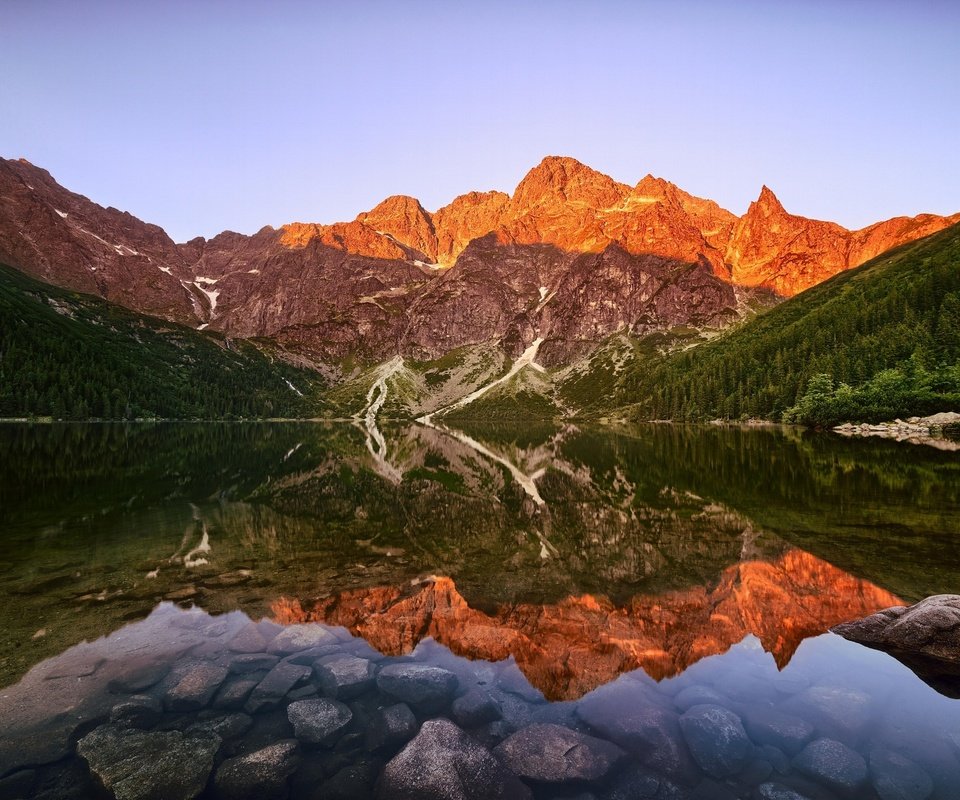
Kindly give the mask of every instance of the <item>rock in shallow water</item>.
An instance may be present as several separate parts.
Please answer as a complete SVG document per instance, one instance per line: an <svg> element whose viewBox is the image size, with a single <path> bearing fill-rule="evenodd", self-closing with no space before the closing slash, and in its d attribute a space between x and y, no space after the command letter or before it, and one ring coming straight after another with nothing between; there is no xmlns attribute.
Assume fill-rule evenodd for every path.
<svg viewBox="0 0 960 800"><path fill-rule="evenodd" d="M732 712L717 705L699 705L691 708L680 717L679 724L692 755L702 769L711 776L721 778L736 774L743 769L752 751L752 746L739 717Z"/></svg>
<svg viewBox="0 0 960 800"><path fill-rule="evenodd" d="M252 691L244 706L245 710L249 713L254 713L277 706L290 690L304 682L312 675L312 668L285 662L281 662L274 667L260 682Z"/></svg>
<svg viewBox="0 0 960 800"><path fill-rule="evenodd" d="M555 724L533 724L515 733L495 749L494 754L521 778L548 783L558 783L570 781L600 781L627 755L622 749L611 743Z"/></svg>
<svg viewBox="0 0 960 800"><path fill-rule="evenodd" d="M287 781L298 766L298 745L296 741L289 740L279 742L252 753L225 760L217 771L215 779L216 796L225 800L284 800L287 795Z"/></svg>
<svg viewBox="0 0 960 800"><path fill-rule="evenodd" d="M452 701L458 682L456 675L446 669L417 663L397 663L381 668L376 680L377 686L384 692L399 700L427 712L440 710Z"/></svg>
<svg viewBox="0 0 960 800"><path fill-rule="evenodd" d="M595 731L637 757L645 764L655 770L677 778L686 778L695 767L684 742L679 726L677 714L670 708L663 707L665 703L672 704L639 684L621 679L591 692L582 699L577 708L577 715Z"/></svg>
<svg viewBox="0 0 960 800"><path fill-rule="evenodd" d="M808 744L804 749L793 761L793 765L799 772L825 784L830 788L842 792L851 793L863 786L867 777L867 768L864 759L857 753L842 743L831 739L818 739Z"/></svg>
<svg viewBox="0 0 960 800"><path fill-rule="evenodd" d="M474 688L454 701L451 711L457 723L468 728L485 724L501 718L502 714L498 702L487 692L478 688Z"/></svg>
<svg viewBox="0 0 960 800"><path fill-rule="evenodd" d="M745 715L745 727L752 740L759 745L771 745L792 756L797 754L814 735L814 728L810 723L796 716L781 713L770 708L758 707L749 710Z"/></svg>
<svg viewBox="0 0 960 800"><path fill-rule="evenodd" d="M228 675L228 669L207 661L180 663L172 669L166 680L167 687L164 698L164 704L170 711L192 711L205 707Z"/></svg>
<svg viewBox="0 0 960 800"><path fill-rule="evenodd" d="M203 791L213 766L214 757L221 743L220 737L214 734L198 732L187 734L178 731L150 732L119 728L114 725L102 725L79 741L76 752L88 762L91 771L118 800L190 800Z"/></svg>
<svg viewBox="0 0 960 800"><path fill-rule="evenodd" d="M326 698L293 701L287 708L287 715L298 739L307 743L328 746L333 744L353 718L351 710L345 704Z"/></svg>
<svg viewBox="0 0 960 800"><path fill-rule="evenodd" d="M267 650L269 654L284 656L314 647L336 644L338 640L335 635L326 629L316 624L299 624L285 627L268 645Z"/></svg>
<svg viewBox="0 0 960 800"><path fill-rule="evenodd" d="M937 595L929 597L910 607L893 607L864 618L835 626L832 631L852 641L890 653L935 689L948 696L956 698L960 697L960 595Z"/></svg>
<svg viewBox="0 0 960 800"><path fill-rule="evenodd" d="M877 748L870 752L869 765L873 786L881 800L925 800L933 792L933 783L929 775L917 764L899 753L883 748Z"/></svg>
<svg viewBox="0 0 960 800"><path fill-rule="evenodd" d="M342 700L356 697L364 693L374 685L376 672L374 665L369 660L349 655L338 655L323 659L314 666L321 689L327 696Z"/></svg>
<svg viewBox="0 0 960 800"><path fill-rule="evenodd" d="M417 736L396 756L385 767L377 785L377 797L381 800L527 800L531 797L529 789L485 748L448 720L439 719L425 722Z"/></svg>
<svg viewBox="0 0 960 800"><path fill-rule="evenodd" d="M366 731L366 742L368 749L374 752L394 749L410 740L417 733L417 720L410 708L405 704L401 703L381 709L374 714Z"/></svg>

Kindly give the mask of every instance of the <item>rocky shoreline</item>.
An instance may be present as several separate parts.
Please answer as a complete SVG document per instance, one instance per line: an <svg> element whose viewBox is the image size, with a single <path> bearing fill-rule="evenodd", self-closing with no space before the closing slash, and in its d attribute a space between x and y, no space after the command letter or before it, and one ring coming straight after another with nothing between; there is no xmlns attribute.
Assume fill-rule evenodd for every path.
<svg viewBox="0 0 960 800"><path fill-rule="evenodd" d="M922 444L950 451L960 451L960 442L945 436L945 429L960 424L960 412L941 412L927 417L911 417L906 420L896 419L890 422L876 423L856 423L848 422L833 428L834 432L847 437L876 437L917 444Z"/></svg>
<svg viewBox="0 0 960 800"><path fill-rule="evenodd" d="M683 800L833 800L837 797L955 797L960 789L955 756L904 743L897 728L878 724L869 692L838 683L815 683L796 675L762 682L755 665L693 675L661 687L640 672L627 674L573 702L549 702L526 681L514 662L469 662L433 645L401 657L385 657L342 629L315 624L281 626L234 613L217 618L164 604L146 621L36 667L21 684L4 691L0 704L8 735L0 744L0 797L64 798L113 797L117 800L272 799L482 800L486 798L553 800L564 798Z"/></svg>

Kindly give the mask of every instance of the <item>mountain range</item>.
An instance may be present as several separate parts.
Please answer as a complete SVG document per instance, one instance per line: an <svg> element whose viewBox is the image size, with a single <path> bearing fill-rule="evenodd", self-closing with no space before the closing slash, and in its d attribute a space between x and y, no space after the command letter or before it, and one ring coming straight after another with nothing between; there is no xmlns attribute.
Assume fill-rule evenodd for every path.
<svg viewBox="0 0 960 800"><path fill-rule="evenodd" d="M529 171L511 195L495 191L465 193L431 214L413 197L393 196L351 221L330 224L294 223L248 235L230 232L177 244L160 228L113 208L105 208L60 186L46 171L23 160L0 160L0 262L56 287L97 296L139 313L220 335L223 343L238 339L269 343L270 357L319 371L335 390L334 405L350 410L382 381L406 382L407 398L391 398L409 412L428 413L459 407L479 388L512 376L511 363L555 370L574 370L603 347L615 363L637 338L664 332L698 341L897 246L942 230L960 219L927 214L890 219L857 231L789 214L766 186L742 217L650 174L629 187L570 158L550 156Z"/></svg>

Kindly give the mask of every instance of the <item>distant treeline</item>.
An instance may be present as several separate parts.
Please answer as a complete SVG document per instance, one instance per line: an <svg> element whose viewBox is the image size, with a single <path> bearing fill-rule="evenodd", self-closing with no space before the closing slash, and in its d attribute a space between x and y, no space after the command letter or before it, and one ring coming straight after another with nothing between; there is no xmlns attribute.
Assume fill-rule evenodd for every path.
<svg viewBox="0 0 960 800"><path fill-rule="evenodd" d="M316 391L322 387L320 376L271 358L251 343L227 339L137 314L94 297L80 295L37 282L14 270L0 266L0 417L51 417L59 419L201 418L220 419L283 416L310 416L317 410Z"/></svg>
<svg viewBox="0 0 960 800"><path fill-rule="evenodd" d="M826 426L844 420L874 421L960 408L960 224L890 252L856 269L847 271L785 302L708 344L641 363L625 377L615 402L630 406L637 418L698 420L759 417Z"/></svg>

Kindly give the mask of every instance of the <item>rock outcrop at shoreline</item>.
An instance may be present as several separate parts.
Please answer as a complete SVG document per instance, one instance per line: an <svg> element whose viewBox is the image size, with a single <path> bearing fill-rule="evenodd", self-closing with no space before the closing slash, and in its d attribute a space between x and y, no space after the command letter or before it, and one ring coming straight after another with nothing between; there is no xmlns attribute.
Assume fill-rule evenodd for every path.
<svg viewBox="0 0 960 800"><path fill-rule="evenodd" d="M960 443L945 436L945 430L960 423L960 412L941 412L927 417L911 417L906 420L896 419L892 422L874 423L847 423L834 427L834 432L849 437L873 437L886 438L913 443L930 445L945 450L960 450Z"/></svg>
<svg viewBox="0 0 960 800"><path fill-rule="evenodd" d="M889 653L908 667L919 677L942 694L960 699L960 595L935 595L909 607L898 606L886 609L864 618L835 626L831 630L849 640Z"/></svg>

